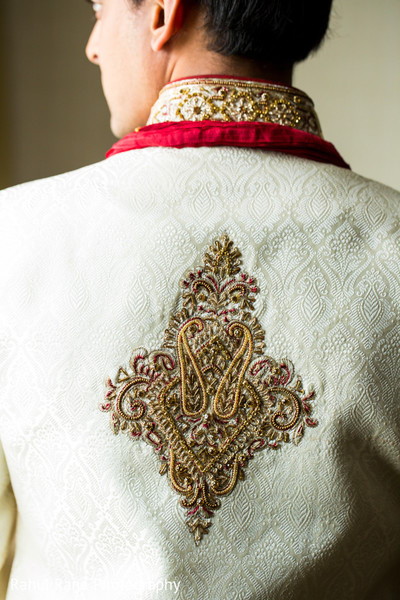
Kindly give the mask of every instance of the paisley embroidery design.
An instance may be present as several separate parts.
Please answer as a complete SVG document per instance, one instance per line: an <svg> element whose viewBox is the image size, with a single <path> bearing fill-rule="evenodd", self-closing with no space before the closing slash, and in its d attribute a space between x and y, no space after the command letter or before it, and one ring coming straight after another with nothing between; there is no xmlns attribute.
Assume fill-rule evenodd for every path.
<svg viewBox="0 0 400 600"><path fill-rule="evenodd" d="M160 474L166 475L171 486L180 496L180 503L187 512L187 524L197 545L208 531L214 511L220 507L222 497L231 493L238 481L244 479L244 470L256 451L266 448L277 448L284 442L300 443L306 426L316 426L317 422L311 418L310 402L315 392L305 394L301 380L288 359L278 361L264 354L264 332L254 314L254 301L258 291L256 280L240 270L241 255L227 236L222 236L205 254L203 266L187 273L181 282L182 292L181 309L171 318L161 349L148 353L143 347L133 351L128 370L120 367L115 381L108 379L105 401L101 406L102 411L109 412L114 433L124 432L134 440L142 438L153 447L161 463Z"/></svg>

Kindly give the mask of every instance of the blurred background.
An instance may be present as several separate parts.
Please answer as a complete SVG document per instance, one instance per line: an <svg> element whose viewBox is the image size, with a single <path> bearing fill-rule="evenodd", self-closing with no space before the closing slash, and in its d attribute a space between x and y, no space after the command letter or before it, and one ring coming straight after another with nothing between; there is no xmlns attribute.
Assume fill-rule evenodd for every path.
<svg viewBox="0 0 400 600"><path fill-rule="evenodd" d="M102 95L98 69L86 60L84 49L93 21L90 6L83 0L0 0L0 188L70 170L103 159L105 153L115 140L109 130L109 113ZM400 190L400 33L400 0L335 0L329 36L320 51L296 69L294 83L313 98L320 118L325 138L332 142L356 171Z"/></svg>

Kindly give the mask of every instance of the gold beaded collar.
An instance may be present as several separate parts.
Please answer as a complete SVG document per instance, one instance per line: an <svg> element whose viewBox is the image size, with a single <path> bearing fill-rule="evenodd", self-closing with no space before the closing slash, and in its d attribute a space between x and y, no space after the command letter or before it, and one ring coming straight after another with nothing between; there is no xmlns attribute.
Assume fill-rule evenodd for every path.
<svg viewBox="0 0 400 600"><path fill-rule="evenodd" d="M224 78L207 78L191 78L170 83L162 89L158 99L152 108L147 125L166 122L187 121L203 121L207 120L227 122L252 121L271 123L288 126L322 137L322 133L313 102L305 93L295 88L259 81Z"/></svg>

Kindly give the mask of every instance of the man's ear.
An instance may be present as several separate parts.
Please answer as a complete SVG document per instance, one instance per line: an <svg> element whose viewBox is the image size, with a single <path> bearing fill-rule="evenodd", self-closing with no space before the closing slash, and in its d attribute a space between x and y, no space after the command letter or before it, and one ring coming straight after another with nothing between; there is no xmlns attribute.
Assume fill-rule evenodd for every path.
<svg viewBox="0 0 400 600"><path fill-rule="evenodd" d="M160 51L167 42L181 29L183 21L183 4L182 0L155 0L152 24L152 37L151 46L154 51Z"/></svg>

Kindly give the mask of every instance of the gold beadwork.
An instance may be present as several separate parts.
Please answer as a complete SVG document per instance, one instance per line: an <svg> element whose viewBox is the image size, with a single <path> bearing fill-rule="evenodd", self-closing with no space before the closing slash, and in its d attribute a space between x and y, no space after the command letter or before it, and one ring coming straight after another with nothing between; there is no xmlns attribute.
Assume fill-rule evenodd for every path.
<svg viewBox="0 0 400 600"><path fill-rule="evenodd" d="M322 137L322 133L312 100L301 91L294 88L264 82L248 81L220 78L208 78L204 79L189 79L182 81L170 83L161 90L159 97L153 107L147 125L170 121L200 121L209 120L227 122L252 121L280 124L303 130Z"/></svg>
<svg viewBox="0 0 400 600"><path fill-rule="evenodd" d="M203 266L187 273L180 285L183 289L181 308L171 319L160 350L149 353L143 348L134 350L130 363L130 371L121 367L114 382L109 378L102 410L110 413L113 433L125 432L133 439L142 438L153 447L161 462L160 474L166 474L171 486L181 497L180 503L187 511L187 524L197 545L209 530L213 513L221 504L220 498L232 492L238 480L244 478L244 469L256 451L269 447L276 448L284 442L298 443L303 435L305 426L314 426L318 423L310 418L312 392L305 397L301 377L295 375L293 367L288 360L277 361L264 354L264 332L253 313L255 296L258 292L256 280L240 270L241 254L226 235L221 237L205 254Z"/></svg>

